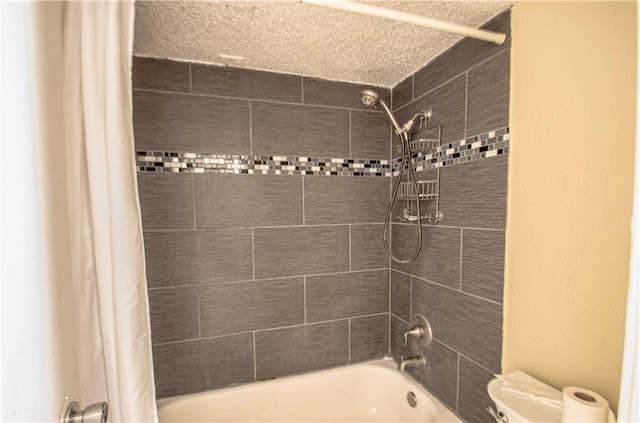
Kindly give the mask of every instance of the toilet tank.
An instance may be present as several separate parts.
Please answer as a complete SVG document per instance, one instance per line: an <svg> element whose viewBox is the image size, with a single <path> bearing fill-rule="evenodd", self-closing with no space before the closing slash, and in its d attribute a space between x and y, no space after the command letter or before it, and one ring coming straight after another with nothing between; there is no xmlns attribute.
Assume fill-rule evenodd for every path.
<svg viewBox="0 0 640 423"><path fill-rule="evenodd" d="M489 395L496 405L497 411L503 413L508 419L509 423L544 423L560 422L562 417L562 407L552 405L535 398L515 393L507 390L503 390L503 381L497 378L488 383L488 391ZM543 382L536 380L540 384L545 386L553 397L557 394L557 399L562 399L562 392L543 383ZM523 372L517 371L521 374L530 377Z"/></svg>

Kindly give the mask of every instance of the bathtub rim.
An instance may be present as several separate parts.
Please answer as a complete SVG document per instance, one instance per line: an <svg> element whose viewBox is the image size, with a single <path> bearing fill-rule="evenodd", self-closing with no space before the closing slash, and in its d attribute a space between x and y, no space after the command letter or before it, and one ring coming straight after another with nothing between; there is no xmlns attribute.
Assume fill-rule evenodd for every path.
<svg viewBox="0 0 640 423"><path fill-rule="evenodd" d="M289 375L272 379L249 382L217 389L213 389L201 392L181 395L159 399L157 401L157 411L159 416L161 409L184 400L196 400L222 391L249 386L257 386L258 383L262 387L287 380L296 379L301 379L312 374L329 374L338 372L357 367L374 367L392 371L401 377L407 380L418 390L428 398L430 399L438 414L449 414L458 421L462 423L461 418L441 400L436 397L424 387L415 379L407 373L399 371L397 365L392 358L386 357L381 359L377 359L336 367Z"/></svg>

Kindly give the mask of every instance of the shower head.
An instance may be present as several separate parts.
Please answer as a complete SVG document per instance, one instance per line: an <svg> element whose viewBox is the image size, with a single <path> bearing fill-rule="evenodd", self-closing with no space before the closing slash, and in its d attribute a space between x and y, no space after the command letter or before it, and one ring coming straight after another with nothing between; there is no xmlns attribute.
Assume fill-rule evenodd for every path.
<svg viewBox="0 0 640 423"><path fill-rule="evenodd" d="M361 101L365 106L369 107L374 108L378 105L383 110L394 127L395 130L398 135L402 135L403 131L400 127L397 121L384 101L380 97L376 91L367 89L361 91Z"/></svg>
<svg viewBox="0 0 640 423"><path fill-rule="evenodd" d="M361 101L365 106L373 108L374 107L380 102L380 98L379 96L375 91L366 89L366 90L361 91Z"/></svg>

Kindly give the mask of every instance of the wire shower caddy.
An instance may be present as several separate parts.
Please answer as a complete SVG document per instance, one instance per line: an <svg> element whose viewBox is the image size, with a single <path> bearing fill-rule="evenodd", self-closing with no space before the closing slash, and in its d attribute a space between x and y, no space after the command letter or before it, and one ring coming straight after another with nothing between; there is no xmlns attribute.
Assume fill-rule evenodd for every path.
<svg viewBox="0 0 640 423"><path fill-rule="evenodd" d="M432 212L421 216L421 220L425 220L429 223L434 224L438 222L443 218L443 214L440 210L439 186L440 178L440 168L438 165L436 179L420 181L416 181L417 189L417 193L413 183L409 181L400 183L399 188L398 198L407 202L402 215L397 217L402 221L409 222L417 221L419 217L411 212L411 202L416 200L434 202L435 210ZM420 121L420 128L411 135L425 131L433 131L437 130L437 137L433 138L420 138L409 142L411 160L409 165L413 166L414 153L428 153L437 154L438 150L441 146L441 125L428 126L428 122L431 115L431 110L423 111L423 116ZM398 151L401 152L402 147L398 145Z"/></svg>

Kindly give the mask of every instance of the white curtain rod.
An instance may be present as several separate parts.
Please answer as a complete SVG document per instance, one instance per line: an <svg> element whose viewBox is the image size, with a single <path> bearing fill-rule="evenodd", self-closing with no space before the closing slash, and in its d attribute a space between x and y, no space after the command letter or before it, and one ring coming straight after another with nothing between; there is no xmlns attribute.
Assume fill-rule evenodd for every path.
<svg viewBox="0 0 640 423"><path fill-rule="evenodd" d="M360 14L373 16L407 23L453 33L477 39L494 43L500 45L504 43L506 36L504 33L498 33L490 31L467 27L462 25L440 21L417 15L369 5L346 0L301 0L302 3L315 5L333 9L337 9Z"/></svg>

